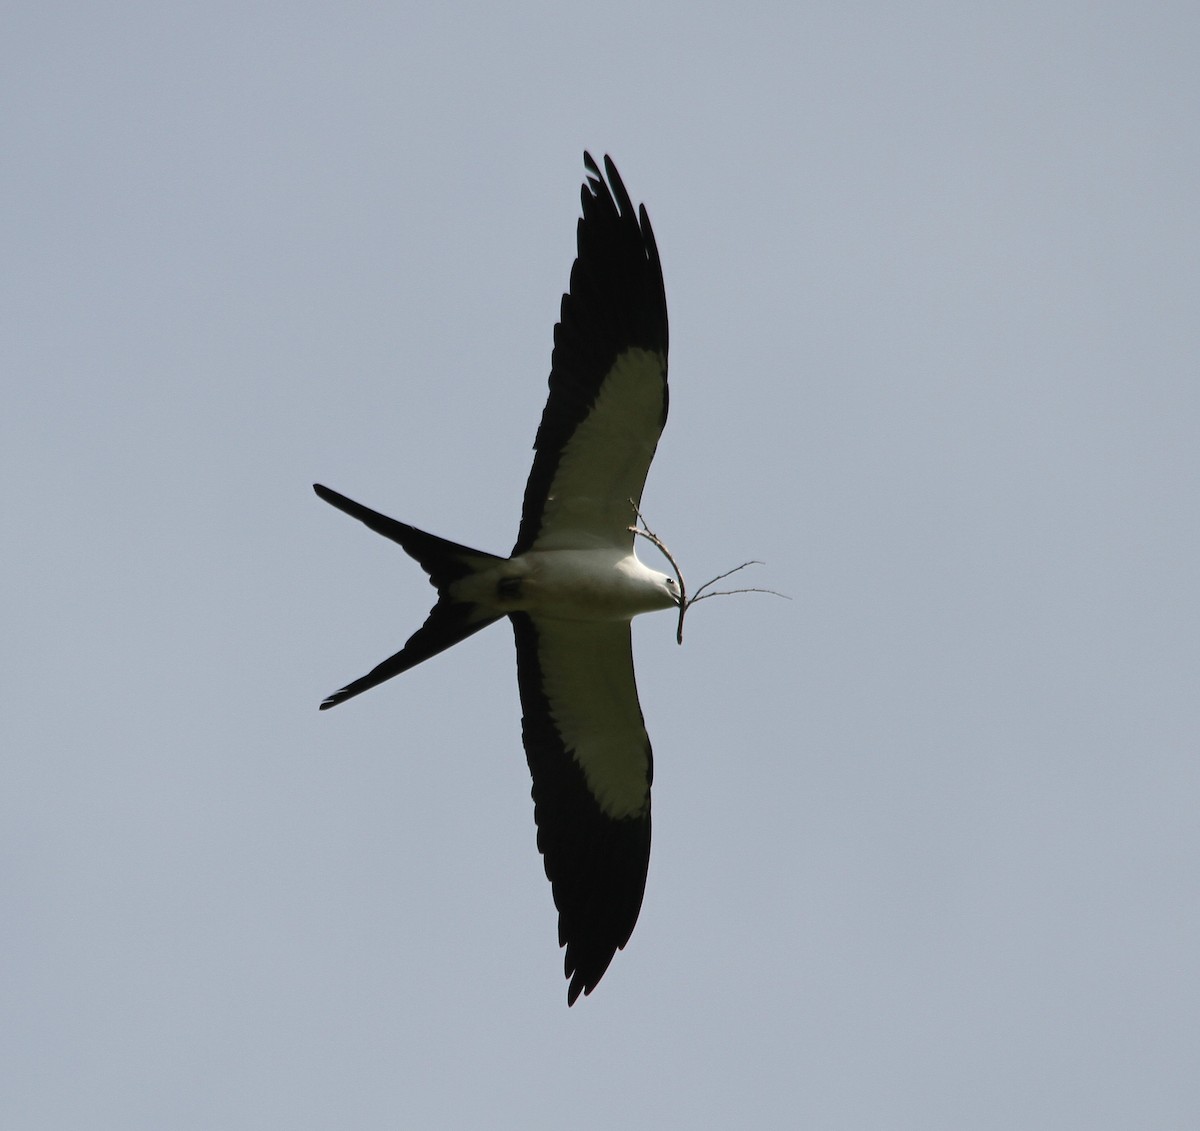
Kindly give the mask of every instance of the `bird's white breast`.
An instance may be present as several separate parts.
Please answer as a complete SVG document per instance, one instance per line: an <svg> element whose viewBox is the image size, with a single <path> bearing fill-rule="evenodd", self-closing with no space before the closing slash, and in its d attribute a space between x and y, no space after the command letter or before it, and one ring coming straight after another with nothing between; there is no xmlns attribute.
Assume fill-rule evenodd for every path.
<svg viewBox="0 0 1200 1131"><path fill-rule="evenodd" d="M596 621L627 620L640 613L673 607L676 603L667 585L666 576L643 565L633 553L615 547L583 550L534 550L503 562L492 569L456 583L456 597L491 606L501 613L520 612L560 619Z"/></svg>

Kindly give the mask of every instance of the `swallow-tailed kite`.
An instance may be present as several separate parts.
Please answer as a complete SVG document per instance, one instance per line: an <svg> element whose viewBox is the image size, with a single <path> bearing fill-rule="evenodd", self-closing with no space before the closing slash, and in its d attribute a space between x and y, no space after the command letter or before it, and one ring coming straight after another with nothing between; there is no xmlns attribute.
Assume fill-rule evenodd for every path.
<svg viewBox="0 0 1200 1131"><path fill-rule="evenodd" d="M548 399L539 428L516 543L507 558L476 551L395 521L321 485L313 486L319 497L397 543L426 571L439 596L427 620L399 652L322 702L328 709L415 666L507 615L515 632L523 740L531 773L537 840L558 912L570 1004L593 989L631 935L642 903L650 852L652 753L636 691L629 621L637 614L682 605L676 579L642 565L634 552L633 518L667 413L668 320L660 259L645 206L636 211L612 161L605 157L605 172L585 153L586 176L577 231L577 255L555 329Z"/></svg>

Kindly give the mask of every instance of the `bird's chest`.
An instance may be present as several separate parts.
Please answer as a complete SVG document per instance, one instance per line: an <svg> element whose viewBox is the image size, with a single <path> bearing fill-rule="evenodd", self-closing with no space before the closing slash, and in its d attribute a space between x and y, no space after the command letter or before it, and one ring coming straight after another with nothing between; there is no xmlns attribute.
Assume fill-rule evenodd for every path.
<svg viewBox="0 0 1200 1131"><path fill-rule="evenodd" d="M656 607L659 596L656 587L637 573L640 563L631 555L609 550L553 550L528 553L508 564L522 567L498 583L498 595L510 610L563 619L600 621L625 620Z"/></svg>

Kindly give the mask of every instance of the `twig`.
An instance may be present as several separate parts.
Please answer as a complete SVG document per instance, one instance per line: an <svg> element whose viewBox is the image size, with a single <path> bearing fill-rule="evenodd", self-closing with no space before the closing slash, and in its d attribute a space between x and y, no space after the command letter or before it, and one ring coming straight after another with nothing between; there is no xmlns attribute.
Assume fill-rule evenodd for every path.
<svg viewBox="0 0 1200 1131"><path fill-rule="evenodd" d="M679 585L679 612L677 628L677 644L682 644L684 616L689 608L697 602L710 597L748 593L763 593L791 600L787 595L771 589L751 587L705 592L714 584L751 565L765 564L757 560L749 560L720 574L701 585L692 597L688 599L682 571L675 558L662 540L648 526L636 502L630 500L638 523L628 528L633 534L647 539L666 557L674 571Z"/></svg>

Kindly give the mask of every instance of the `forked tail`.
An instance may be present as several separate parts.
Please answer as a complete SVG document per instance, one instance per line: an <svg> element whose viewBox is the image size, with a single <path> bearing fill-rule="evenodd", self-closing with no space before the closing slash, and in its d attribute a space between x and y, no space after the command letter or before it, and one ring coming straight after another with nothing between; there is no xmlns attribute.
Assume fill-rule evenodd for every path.
<svg viewBox="0 0 1200 1131"><path fill-rule="evenodd" d="M326 698L319 707L325 710L376 686L448 648L499 619L495 612L473 603L454 600L448 593L453 582L487 568L504 559L435 536L376 512L320 484L314 484L314 491L323 500L400 545L423 569L438 592L438 600L425 622L409 639L401 650L358 679Z"/></svg>

